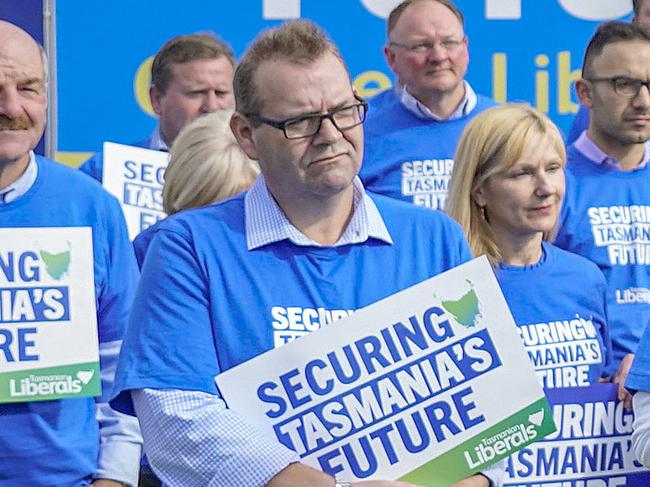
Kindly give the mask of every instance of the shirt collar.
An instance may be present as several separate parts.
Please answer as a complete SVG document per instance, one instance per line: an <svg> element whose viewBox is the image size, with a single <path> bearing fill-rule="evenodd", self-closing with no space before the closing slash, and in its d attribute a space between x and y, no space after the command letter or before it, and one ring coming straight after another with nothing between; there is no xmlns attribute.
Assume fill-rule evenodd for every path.
<svg viewBox="0 0 650 487"><path fill-rule="evenodd" d="M38 166L36 162L34 152L30 150L29 155L29 162L27 167L21 176L6 188L0 191L0 205L10 203L24 195L32 186L36 180L38 172Z"/></svg>
<svg viewBox="0 0 650 487"><path fill-rule="evenodd" d="M405 108L413 113L420 118L426 120L442 121L459 119L467 115L473 111L477 104L478 98L475 92L467 81L463 80L465 94L464 97L454 112L448 118L442 118L432 113L429 108L422 103L409 93L406 87L399 85L396 88L398 97Z"/></svg>
<svg viewBox="0 0 650 487"><path fill-rule="evenodd" d="M150 137L150 149L154 150L163 151L168 151L169 149L168 145L165 142L160 131L160 125L158 124L152 133Z"/></svg>
<svg viewBox="0 0 650 487"><path fill-rule="evenodd" d="M614 169L621 170L620 162L616 159L609 156L588 137L586 129L582 133L574 143L575 148L584 156L589 160L595 164ZM639 170L645 168L650 160L650 142L645 142L645 148L644 155L642 160L634 170Z"/></svg>
<svg viewBox="0 0 650 487"><path fill-rule="evenodd" d="M284 213L270 193L262 175L259 175L253 186L245 195L245 217L247 246L248 250L253 250L262 246L287 239L297 246L322 246L306 236L291 224ZM365 191L358 176L353 182L353 215L343 234L334 246L363 243L371 237L392 244L392 239L375 204Z"/></svg>

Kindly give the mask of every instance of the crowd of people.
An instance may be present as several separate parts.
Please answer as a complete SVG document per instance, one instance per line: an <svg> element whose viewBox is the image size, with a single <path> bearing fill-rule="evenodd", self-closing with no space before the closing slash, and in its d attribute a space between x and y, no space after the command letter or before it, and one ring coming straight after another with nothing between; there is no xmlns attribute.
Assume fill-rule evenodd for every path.
<svg viewBox="0 0 650 487"><path fill-rule="evenodd" d="M385 57L397 80L396 86L366 101L356 94L341 53L317 25L300 19L260 33L238 61L225 43L209 33L178 36L164 44L153 61L150 96L159 123L149 138L135 146L171 152L162 196L166 217L129 242L120 204L102 188L103 157L97 153L76 171L33 153L44 131L47 105L47 60L43 49L21 28L0 20L0 229L89 227L92 231L93 279L103 395L0 404L0 486L146 486L407 487L410 483L375 479L352 483L301 463L297 453L262 433L222 400L214 377L283 343L273 328L272 308L328 309L310 329L324 327L332 321L481 255L488 257L527 349L539 345L539 325L580 318L581 332L594 339L590 352L536 371L543 388L580 387L607 381L618 384L618 398L635 411L633 446L638 461L650 468L650 78L650 0L634 0L634 20L601 24L588 44L576 92L582 106L568 143L546 115L526 104L500 104L474 91L465 78L469 57L462 12L449 0L404 0L388 15ZM498 463L455 484L463 487L502 486L504 463ZM14 361L7 335L0 334L0 363ZM293 339L311 332L305 327Z"/></svg>

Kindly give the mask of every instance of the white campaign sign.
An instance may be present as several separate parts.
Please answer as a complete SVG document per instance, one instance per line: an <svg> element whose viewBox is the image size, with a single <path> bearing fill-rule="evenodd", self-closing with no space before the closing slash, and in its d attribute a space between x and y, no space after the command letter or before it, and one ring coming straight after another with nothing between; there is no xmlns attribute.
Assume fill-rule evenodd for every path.
<svg viewBox="0 0 650 487"><path fill-rule="evenodd" d="M398 293L319 330L216 376L217 385L227 404L267 434L298 452L303 462L351 481L367 478L402 479L428 486L442 486L470 474L550 433L554 428L548 405L488 261L482 257Z"/></svg>
<svg viewBox="0 0 650 487"><path fill-rule="evenodd" d="M57 228L0 228L0 364L0 402L15 402L94 395L100 394L99 362L93 263L92 232L91 227L61 227Z"/></svg>
<svg viewBox="0 0 650 487"><path fill-rule="evenodd" d="M167 215L163 212L162 200L163 176L168 163L169 153L114 143L105 142L103 152L104 163L103 168L103 186L112 194L117 197L121 204L127 225L130 239L134 239L139 233Z"/></svg>

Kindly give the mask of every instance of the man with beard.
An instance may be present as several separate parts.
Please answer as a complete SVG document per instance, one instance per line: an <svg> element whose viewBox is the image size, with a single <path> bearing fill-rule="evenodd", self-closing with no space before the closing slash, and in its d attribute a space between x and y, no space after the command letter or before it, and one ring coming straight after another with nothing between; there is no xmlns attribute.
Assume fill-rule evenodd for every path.
<svg viewBox="0 0 650 487"><path fill-rule="evenodd" d="M634 24L611 22L601 25L587 47L582 70L582 78L576 82L576 90L581 103L589 109L589 127L568 149L567 186L556 245L589 258L601 268L608 282L607 301L610 333L612 338L614 359L608 370L616 382L623 383L640 338L650 318L650 166L650 148L647 141L650 137L650 32Z"/></svg>

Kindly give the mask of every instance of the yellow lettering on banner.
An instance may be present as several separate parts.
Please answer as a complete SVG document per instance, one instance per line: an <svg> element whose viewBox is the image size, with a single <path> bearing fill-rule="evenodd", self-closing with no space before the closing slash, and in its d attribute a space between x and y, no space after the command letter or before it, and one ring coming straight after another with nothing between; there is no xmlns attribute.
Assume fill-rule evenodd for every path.
<svg viewBox="0 0 650 487"><path fill-rule="evenodd" d="M507 57L505 53L494 53L492 57L493 72L492 76L493 94L492 96L495 101L499 103L505 103L507 100Z"/></svg>
<svg viewBox="0 0 650 487"><path fill-rule="evenodd" d="M535 103L537 108L544 113L548 113L549 109L549 73L545 70L538 70L535 75ZM535 59L535 66L539 68L544 68L548 67L550 61L548 56L544 54L538 54Z"/></svg>
<svg viewBox="0 0 650 487"><path fill-rule="evenodd" d="M364 98L370 97L384 91L392 86L391 80L384 72L373 70L360 73L360 74L354 78L353 84L356 89L358 95Z"/></svg>
<svg viewBox="0 0 650 487"><path fill-rule="evenodd" d="M562 114L575 113L578 111L579 105L571 100L571 89L575 81L581 77L581 69L571 70L571 56L570 51L561 51L557 56L558 68L557 66L558 81L558 113Z"/></svg>
<svg viewBox="0 0 650 487"><path fill-rule="evenodd" d="M146 59L138 68L134 80L134 93L137 104L144 112L154 117L155 114L152 107L149 95L149 90L151 79L151 68L153 61L153 56Z"/></svg>

